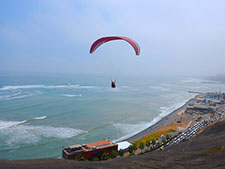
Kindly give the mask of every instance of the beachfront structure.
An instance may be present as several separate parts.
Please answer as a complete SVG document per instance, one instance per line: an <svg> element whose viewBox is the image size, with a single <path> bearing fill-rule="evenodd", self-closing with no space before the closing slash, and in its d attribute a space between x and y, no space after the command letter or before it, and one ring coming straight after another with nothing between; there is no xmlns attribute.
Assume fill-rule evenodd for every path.
<svg viewBox="0 0 225 169"><path fill-rule="evenodd" d="M100 158L103 153L110 153L113 151L118 151L118 144L114 143L110 140L103 140L101 141L92 143L84 144L80 145L82 144L73 145L63 149L62 152L62 157L66 159L74 159L79 158L80 155L86 159L91 159L96 158L94 157Z"/></svg>
<svg viewBox="0 0 225 169"><path fill-rule="evenodd" d="M132 144L126 141L122 141L124 142L120 142L116 143L118 144L118 151L120 150L124 150L127 149L131 144L132 146Z"/></svg>
<svg viewBox="0 0 225 169"><path fill-rule="evenodd" d="M207 93L205 96L205 98L209 98L214 99L212 98L217 99L224 99L225 93L217 92L215 93Z"/></svg>
<svg viewBox="0 0 225 169"><path fill-rule="evenodd" d="M203 113L204 114L209 113L212 109L212 108L206 105L195 105L193 106L188 106L185 111L186 115L187 113L191 114L196 113L194 114L199 114Z"/></svg>
<svg viewBox="0 0 225 169"><path fill-rule="evenodd" d="M197 103L206 103L206 99L204 98L197 98Z"/></svg>
<svg viewBox="0 0 225 169"><path fill-rule="evenodd" d="M224 104L224 100L220 99L208 98L210 99L206 99L206 103L207 103L212 106L216 106L216 104Z"/></svg>

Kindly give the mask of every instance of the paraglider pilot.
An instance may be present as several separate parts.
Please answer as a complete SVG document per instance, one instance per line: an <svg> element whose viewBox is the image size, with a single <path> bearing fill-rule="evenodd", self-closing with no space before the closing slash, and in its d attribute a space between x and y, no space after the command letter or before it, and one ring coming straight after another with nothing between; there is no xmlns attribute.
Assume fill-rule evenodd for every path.
<svg viewBox="0 0 225 169"><path fill-rule="evenodd" d="M135 51L136 55L140 55L140 48L138 44L133 40L130 38L122 36L106 36L108 37L104 37L97 39L91 46L90 51L91 55L97 48L103 44L108 42L110 41L119 40L123 40L127 42L132 46ZM111 83L111 87L114 88L116 88L116 81L112 81Z"/></svg>
<svg viewBox="0 0 225 169"><path fill-rule="evenodd" d="M112 88L116 88L116 81L112 81L111 86Z"/></svg>

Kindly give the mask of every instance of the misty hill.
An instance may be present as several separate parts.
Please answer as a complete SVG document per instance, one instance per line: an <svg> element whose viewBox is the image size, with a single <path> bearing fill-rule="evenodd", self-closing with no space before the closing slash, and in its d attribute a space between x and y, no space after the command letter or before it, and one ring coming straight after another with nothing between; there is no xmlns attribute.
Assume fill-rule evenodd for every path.
<svg viewBox="0 0 225 169"><path fill-rule="evenodd" d="M188 140L172 147L164 151L147 153L143 155L127 157L119 158L107 161L95 162L82 162L70 160L58 159L46 159L24 160L17 160L13 161L7 160L1 160L0 163L1 169L8 168L21 168L25 169L40 168L40 169L49 168L59 169L64 168L64 169L69 168L106 168L151 168L190 168L225 168L225 121L219 122L209 127L202 133L194 138Z"/></svg>

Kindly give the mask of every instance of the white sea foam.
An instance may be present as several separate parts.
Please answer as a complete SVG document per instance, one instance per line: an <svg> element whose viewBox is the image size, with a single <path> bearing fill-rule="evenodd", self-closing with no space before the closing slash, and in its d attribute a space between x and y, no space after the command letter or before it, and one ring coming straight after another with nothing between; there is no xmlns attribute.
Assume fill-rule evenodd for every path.
<svg viewBox="0 0 225 169"><path fill-rule="evenodd" d="M18 125L28 122L25 120L23 121L0 121L0 130L3 129Z"/></svg>
<svg viewBox="0 0 225 169"><path fill-rule="evenodd" d="M36 89L40 88L47 89L56 89L65 88L69 88L73 89L71 88L85 89L89 89L98 88L95 86L87 86L73 85L67 84L69 85L22 85L8 86L4 86L1 88L0 89L1 91L8 90L24 89Z"/></svg>
<svg viewBox="0 0 225 169"><path fill-rule="evenodd" d="M23 94L22 96L21 92L19 92L14 94L8 95L4 95L0 96L0 100L10 100L23 98L28 97L34 95L32 94Z"/></svg>
<svg viewBox="0 0 225 169"><path fill-rule="evenodd" d="M120 130L124 135L125 133L125 136L120 138L116 140L113 141L116 142L117 142L130 137L136 134L141 131L142 131L150 126L150 123L144 122L139 122L138 124L134 124L120 123L114 123L113 125L116 129Z"/></svg>
<svg viewBox="0 0 225 169"><path fill-rule="evenodd" d="M200 83L205 80L201 79L190 78L188 79L181 80L181 82L186 83Z"/></svg>
<svg viewBox="0 0 225 169"><path fill-rule="evenodd" d="M70 97L81 97L83 95L81 94L73 94L75 95L69 94L61 94L61 96Z"/></svg>
<svg viewBox="0 0 225 169"><path fill-rule="evenodd" d="M19 92L11 94L8 95L4 95L0 96L0 98L8 98L20 95L21 93L22 92Z"/></svg>
<svg viewBox="0 0 225 169"><path fill-rule="evenodd" d="M6 140L5 140L8 145L28 144L39 142L41 139L46 138L58 138L62 139L66 138L70 138L82 133L85 133L85 131L78 129L63 127L42 126L34 126L22 124L21 122L9 121L0 121L0 134L5 136Z"/></svg>
<svg viewBox="0 0 225 169"><path fill-rule="evenodd" d="M39 120L47 118L47 116L42 116L40 117L35 117L32 119Z"/></svg>
<svg viewBox="0 0 225 169"><path fill-rule="evenodd" d="M26 95L22 95L14 97L12 97L9 99L7 100L17 99L24 98L34 95L32 94L28 94Z"/></svg>
<svg viewBox="0 0 225 169"><path fill-rule="evenodd" d="M187 99L183 101L172 105L168 107L160 107L161 113L150 122L149 123L145 122L140 122L136 124L132 124L118 123L113 124L113 126L121 131L126 135L122 137L113 141L118 142L120 141L128 138L144 130L160 121L160 120L174 111L183 105L196 94L193 94L192 96Z"/></svg>

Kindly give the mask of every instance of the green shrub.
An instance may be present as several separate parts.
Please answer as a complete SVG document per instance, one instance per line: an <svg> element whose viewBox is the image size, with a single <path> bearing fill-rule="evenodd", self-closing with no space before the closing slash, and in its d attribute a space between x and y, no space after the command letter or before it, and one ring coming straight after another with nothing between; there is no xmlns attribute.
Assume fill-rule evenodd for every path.
<svg viewBox="0 0 225 169"><path fill-rule="evenodd" d="M118 152L121 157L124 155L124 150L120 149Z"/></svg>
<svg viewBox="0 0 225 169"><path fill-rule="evenodd" d="M117 152L113 150L110 154L109 153L110 158L116 158L117 154Z"/></svg>
<svg viewBox="0 0 225 169"><path fill-rule="evenodd" d="M100 158L97 157L93 158L92 162L93 161L99 161L99 159Z"/></svg>
<svg viewBox="0 0 225 169"><path fill-rule="evenodd" d="M78 156L76 156L75 160L80 161L84 161L86 159L82 156L84 155L80 153Z"/></svg>
<svg viewBox="0 0 225 169"><path fill-rule="evenodd" d="M135 142L131 145L133 145L133 151L137 150L138 146L137 147L137 142Z"/></svg>
<svg viewBox="0 0 225 169"><path fill-rule="evenodd" d="M131 153L135 150L134 149L133 145L130 145L128 148L128 152Z"/></svg>
<svg viewBox="0 0 225 169"><path fill-rule="evenodd" d="M145 144L142 142L139 143L139 147L141 150L141 152L144 148Z"/></svg>
<svg viewBox="0 0 225 169"><path fill-rule="evenodd" d="M109 158L109 154L108 154L104 152L101 157L102 160L108 160Z"/></svg>
<svg viewBox="0 0 225 169"><path fill-rule="evenodd" d="M154 139L151 141L154 146L156 143L155 139Z"/></svg>
<svg viewBox="0 0 225 169"><path fill-rule="evenodd" d="M138 154L140 155L145 154L142 152L140 153Z"/></svg>
<svg viewBox="0 0 225 169"><path fill-rule="evenodd" d="M88 159L84 158L83 161L90 161Z"/></svg>
<svg viewBox="0 0 225 169"><path fill-rule="evenodd" d="M129 156L132 156L136 154L133 152L132 153L131 152Z"/></svg>
<svg viewBox="0 0 225 169"><path fill-rule="evenodd" d="M150 145L150 141L148 140L147 139L145 144L149 149Z"/></svg>

